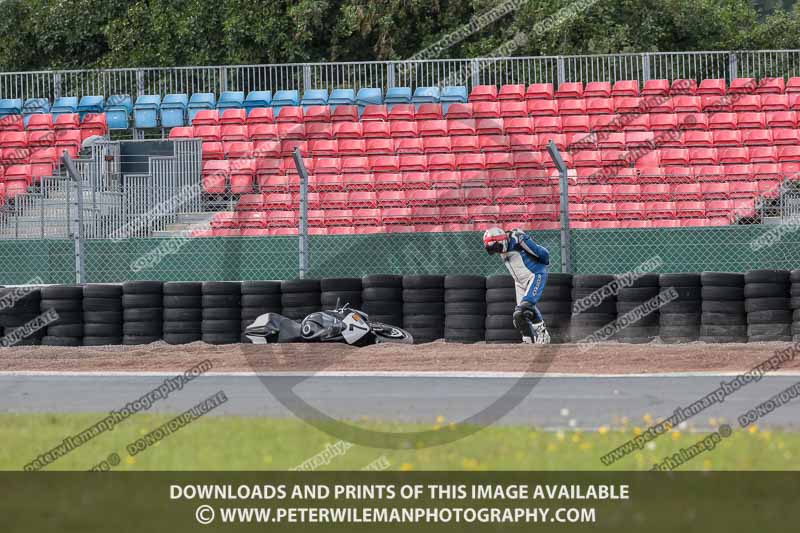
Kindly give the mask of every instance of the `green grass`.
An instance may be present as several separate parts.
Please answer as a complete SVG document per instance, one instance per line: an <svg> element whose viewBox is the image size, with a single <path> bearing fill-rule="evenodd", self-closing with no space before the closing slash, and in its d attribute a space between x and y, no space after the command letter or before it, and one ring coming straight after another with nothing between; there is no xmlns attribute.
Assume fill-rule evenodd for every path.
<svg viewBox="0 0 800 533"><path fill-rule="evenodd" d="M115 452L121 460L115 470L285 470L296 466L338 440L298 420L219 416L207 416L169 436L161 442L132 458L126 451L126 445L169 420L170 416L145 414L135 416L54 462L47 470L87 470ZM570 431L548 432L521 426L494 426L447 445L416 449L412 441L408 450L386 450L354 446L319 470L357 470L382 457L392 470L606 470L599 458L630 438L650 422L645 419L638 428L630 423L593 432ZM703 453L680 469L685 470L776 470L797 469L800 464L800 433L735 429L732 436L724 440L712 451ZM0 418L0 470L19 470L36 456L59 444L66 435L75 434L100 419L100 415L72 414L2 414ZM647 470L668 455L693 444L705 436L704 432L674 431L658 438L649 446L615 463L611 468L619 470ZM411 431L435 428L443 432L452 431L451 424L441 418L428 427L361 421L358 425L381 431Z"/></svg>

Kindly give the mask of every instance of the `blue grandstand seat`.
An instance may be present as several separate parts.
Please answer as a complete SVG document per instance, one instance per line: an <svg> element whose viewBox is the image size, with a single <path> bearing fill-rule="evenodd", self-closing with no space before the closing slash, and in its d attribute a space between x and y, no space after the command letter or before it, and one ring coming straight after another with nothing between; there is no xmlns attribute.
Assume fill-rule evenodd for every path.
<svg viewBox="0 0 800 533"><path fill-rule="evenodd" d="M239 109L243 107L244 99L244 93L241 91L227 91L222 93L221 94L219 100L216 105L217 110L232 109Z"/></svg>
<svg viewBox="0 0 800 533"><path fill-rule="evenodd" d="M99 95L89 95L81 97L77 110L81 119L88 113L102 113L104 109L104 97Z"/></svg>
<svg viewBox="0 0 800 533"><path fill-rule="evenodd" d="M328 101L328 104L333 112L337 105L355 105L355 91L351 89L334 89L330 94Z"/></svg>
<svg viewBox="0 0 800 533"><path fill-rule="evenodd" d="M162 104L160 95L142 95L137 98L133 109L134 121L134 127L140 129L154 128L158 127L158 116L159 108ZM180 117L180 123L175 122L172 126L179 126L183 125L183 107L179 109ZM185 95L168 95L164 100L165 104L170 96L183 96L185 100ZM162 106L162 114L166 110ZM164 120L162 117L162 125ZM169 127L165 124L164 127Z"/></svg>
<svg viewBox="0 0 800 533"><path fill-rule="evenodd" d="M27 128L30 115L39 114L46 114L50 112L50 104L48 98L28 98L24 103L22 110L24 125Z"/></svg>
<svg viewBox="0 0 800 533"><path fill-rule="evenodd" d="M188 103L188 96L185 94L168 94L162 99L159 109L160 120L162 128L166 128L177 127L186 125L186 111ZM134 114L136 120L136 111Z"/></svg>
<svg viewBox="0 0 800 533"><path fill-rule="evenodd" d="M190 98L187 108L188 114L188 120L190 125L196 113L201 110L211 110L215 108L216 100L214 93L193 93Z"/></svg>
<svg viewBox="0 0 800 533"><path fill-rule="evenodd" d="M275 116L279 115L280 108L287 106L299 106L299 94L297 90L280 90L275 92L271 104Z"/></svg>
<svg viewBox="0 0 800 533"><path fill-rule="evenodd" d="M253 109L258 108L265 108L271 106L272 96L272 91L250 91L244 101L243 106L248 116Z"/></svg>
<svg viewBox="0 0 800 533"><path fill-rule="evenodd" d="M359 117L363 111L365 106L370 105L380 105L383 103L382 98L382 90L379 88L360 88L356 96L356 104L358 107Z"/></svg>
<svg viewBox="0 0 800 533"><path fill-rule="evenodd" d="M23 105L22 99L0 99L0 116L14 115L18 115L22 113L22 109Z"/></svg>
<svg viewBox="0 0 800 533"><path fill-rule="evenodd" d="M442 91L440 95L439 101L442 105L443 109L443 113L446 113L450 103L467 103L468 99L468 95L467 88L463 86L447 86Z"/></svg>
<svg viewBox="0 0 800 533"><path fill-rule="evenodd" d="M106 122L108 129L127 129L129 124L129 118L132 112L132 98L128 95L112 95L106 101L104 109L106 116Z"/></svg>
<svg viewBox="0 0 800 533"><path fill-rule="evenodd" d="M304 109L312 105L327 105L329 96L327 89L310 89L303 92L303 97L300 103L304 108Z"/></svg>
<svg viewBox="0 0 800 533"><path fill-rule="evenodd" d="M412 98L412 102L418 110L420 104L425 103L438 103L440 100L440 89L437 87L417 87Z"/></svg>
<svg viewBox="0 0 800 533"><path fill-rule="evenodd" d="M54 118L62 114L75 113L77 112L78 104L78 97L61 97L55 99L50 110L51 114Z"/></svg>
<svg viewBox="0 0 800 533"><path fill-rule="evenodd" d="M388 107L390 112L394 104L410 104L412 101L412 90L408 87L392 87L387 90L384 102Z"/></svg>

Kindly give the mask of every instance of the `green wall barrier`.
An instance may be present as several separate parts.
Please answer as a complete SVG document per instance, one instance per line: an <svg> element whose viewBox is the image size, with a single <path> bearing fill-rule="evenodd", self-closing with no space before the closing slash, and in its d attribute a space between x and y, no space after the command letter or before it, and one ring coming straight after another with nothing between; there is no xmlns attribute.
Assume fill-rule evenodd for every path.
<svg viewBox="0 0 800 533"><path fill-rule="evenodd" d="M791 226L776 244L755 250L750 243L775 227L754 225L710 228L631 229L619 230L576 230L572 232L573 267L576 273L619 273L631 270L645 261L658 257L663 261L661 272L704 271L741 271L758 268L800 269L800 238ZM223 280L284 279L296 277L298 269L298 238L294 237L245 238L133 239L123 241L97 240L87 241L85 248L86 281L98 283L136 279L183 280ZM374 273L420 274L425 273L467 273L488 275L506 272L502 261L483 252L480 232L321 236L310 236L308 277L357 276ZM74 281L73 242L60 240L18 241L0 241L0 284L20 284L29 282L37 276L47 283L69 283ZM559 231L539 231L530 234L550 250L552 271L560 271Z"/></svg>

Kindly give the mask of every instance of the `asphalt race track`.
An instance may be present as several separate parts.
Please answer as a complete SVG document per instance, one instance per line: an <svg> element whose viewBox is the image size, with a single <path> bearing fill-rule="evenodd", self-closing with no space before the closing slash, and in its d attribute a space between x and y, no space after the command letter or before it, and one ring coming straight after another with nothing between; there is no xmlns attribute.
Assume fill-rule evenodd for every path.
<svg viewBox="0 0 800 533"><path fill-rule="evenodd" d="M351 420L367 417L371 419L431 423L440 416L449 421L458 421L473 416L506 394L520 377L509 375L424 375L419 373L400 376L380 374L365 375L339 374L300 378L295 376L210 374L200 377L151 406L150 412L180 412L220 390L224 390L230 401L214 411L215 415L286 417L295 416L272 394L279 386L298 382L293 390L303 400L331 417ZM527 378L518 397L509 399L520 403L496 423L533 425L547 429L572 428L594 429L603 425L617 426L624 416L634 425L643 425L642 416L667 417L678 407L686 407L720 386L721 381L731 381L734 375L672 374L668 375L588 376L551 376ZM37 412L82 412L101 413L120 408L156 387L173 374L69 374L1 373L0 378L0 411L16 413ZM716 403L692 419L690 423L699 430L710 427L712 418L735 425L736 417L800 380L800 375L771 375L745 386L726 398L722 404ZM758 422L760 426L796 428L800 425L800 403L794 400Z"/></svg>

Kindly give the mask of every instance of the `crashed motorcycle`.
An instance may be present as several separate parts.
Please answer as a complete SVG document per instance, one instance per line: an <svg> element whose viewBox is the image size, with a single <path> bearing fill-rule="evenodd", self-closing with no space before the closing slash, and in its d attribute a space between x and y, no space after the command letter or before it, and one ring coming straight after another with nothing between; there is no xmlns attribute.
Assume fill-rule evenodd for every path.
<svg viewBox="0 0 800 533"><path fill-rule="evenodd" d="M360 346L384 343L413 344L413 336L401 328L380 322L370 321L368 315L360 310L352 309L346 305L333 310L310 313L301 321L293 320L276 313L267 313L256 318L254 322L245 329L245 337L255 344L298 342L343 342L351 345Z"/></svg>

